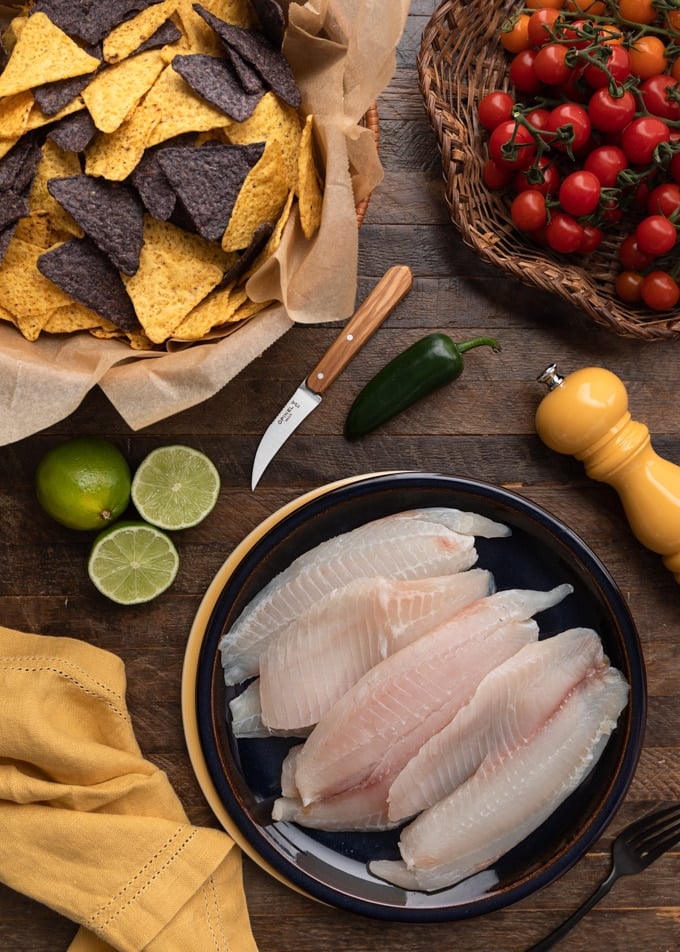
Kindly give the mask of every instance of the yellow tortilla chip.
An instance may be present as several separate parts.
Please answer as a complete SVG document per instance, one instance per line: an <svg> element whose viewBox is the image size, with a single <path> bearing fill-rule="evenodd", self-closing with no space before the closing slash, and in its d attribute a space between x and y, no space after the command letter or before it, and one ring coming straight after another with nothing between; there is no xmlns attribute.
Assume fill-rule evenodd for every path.
<svg viewBox="0 0 680 952"><path fill-rule="evenodd" d="M225 126L232 121L222 112L194 93L185 81L169 64L159 77L147 96L139 112L144 112L151 107L160 111L160 117L150 130L146 140L146 147L150 147L185 132L200 132Z"/></svg>
<svg viewBox="0 0 680 952"><path fill-rule="evenodd" d="M92 328L101 327L103 323L109 323L92 310L74 301L72 303L56 308L50 313L42 329L47 333L69 333ZM110 327L116 327L112 323Z"/></svg>
<svg viewBox="0 0 680 952"><path fill-rule="evenodd" d="M16 229L14 233L14 237L40 248L47 249L54 243L54 238L48 215L45 211L35 211L24 217L18 221Z"/></svg>
<svg viewBox="0 0 680 952"><path fill-rule="evenodd" d="M149 50L100 71L82 93L82 97L96 127L104 133L114 133L132 112L166 66L159 50Z"/></svg>
<svg viewBox="0 0 680 952"><path fill-rule="evenodd" d="M133 277L122 276L142 327L152 343L161 343L168 339L186 316L221 281L223 269L210 260L209 243L198 236L185 232L168 222L163 222L147 217L145 221L144 240L138 271Z"/></svg>
<svg viewBox="0 0 680 952"><path fill-rule="evenodd" d="M106 62L113 64L125 59L154 34L159 27L173 15L178 5L178 0L161 0L161 2L145 8L138 14L115 27L103 41L103 57Z"/></svg>
<svg viewBox="0 0 680 952"><path fill-rule="evenodd" d="M0 135L3 140L12 140L13 144L25 132L31 110L34 104L34 97L32 91L24 91L5 98L0 102Z"/></svg>
<svg viewBox="0 0 680 952"><path fill-rule="evenodd" d="M161 111L158 105L153 105L135 109L129 119L124 121L113 133L98 133L85 151L85 171L87 175L99 176L115 181L121 181L128 177L142 158L150 131L160 118Z"/></svg>
<svg viewBox="0 0 680 952"><path fill-rule="evenodd" d="M50 194L46 185L50 179L73 176L81 173L79 160L75 153L64 151L50 139L46 139L42 149L42 156L35 175L29 195L29 209L32 215L44 214L48 216L53 230L56 234L63 233L71 236L82 237L83 232L74 220Z"/></svg>
<svg viewBox="0 0 680 952"><path fill-rule="evenodd" d="M189 313L176 328L172 335L174 340L183 341L197 340L203 338L215 325L227 320L239 302L234 303L229 300L232 295L233 287L229 287L212 292L195 307Z"/></svg>
<svg viewBox="0 0 680 952"><path fill-rule="evenodd" d="M267 92L261 99L250 117L243 122L229 124L225 130L228 141L237 144L247 144L264 141L268 142L274 140L278 141L282 150L282 166L286 173L288 184L292 189L297 184L297 164L302 130L300 117L297 111L282 101L272 92Z"/></svg>
<svg viewBox="0 0 680 952"><path fill-rule="evenodd" d="M310 114L307 118L301 137L298 158L298 175L297 192L301 227L306 238L310 239L320 226L323 201L323 197L314 155L313 130L313 118Z"/></svg>
<svg viewBox="0 0 680 952"><path fill-rule="evenodd" d="M72 298L46 278L38 271L36 263L38 258L45 250L13 237L8 247L0 268L0 298L7 309L24 325L20 327L25 337L32 333L39 334L40 329L48 318L50 310L71 303Z"/></svg>
<svg viewBox="0 0 680 952"><path fill-rule="evenodd" d="M224 50L218 37L201 16L193 9L195 0L177 0L177 14L191 52L219 56L224 55ZM201 5L213 15L234 25L246 28L260 27L248 0L206 0Z"/></svg>
<svg viewBox="0 0 680 952"><path fill-rule="evenodd" d="M248 247L258 226L265 222L276 221L286 201L289 191L286 172L283 163L283 151L280 142L274 139L267 143L264 153L245 178L231 214L229 222L221 241L222 247L225 251L234 251Z"/></svg>
<svg viewBox="0 0 680 952"><path fill-rule="evenodd" d="M99 67L99 60L89 55L55 25L44 13L38 12L28 18L22 29L5 69L0 76L0 96L12 95L43 84L77 76L92 72Z"/></svg>

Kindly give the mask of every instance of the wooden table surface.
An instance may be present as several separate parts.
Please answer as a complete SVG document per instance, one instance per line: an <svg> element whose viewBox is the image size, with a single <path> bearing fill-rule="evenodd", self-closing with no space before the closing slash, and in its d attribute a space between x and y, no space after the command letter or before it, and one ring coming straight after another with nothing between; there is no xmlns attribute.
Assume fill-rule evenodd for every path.
<svg viewBox="0 0 680 952"><path fill-rule="evenodd" d="M649 425L656 450L680 463L680 399L677 386L678 349L675 343L642 344L601 330L557 299L521 286L480 262L463 244L447 216L438 153L418 89L416 51L433 6L432 0L414 0L399 50L397 73L379 101L384 182L373 196L360 236L359 296L363 298L390 264L409 263L416 279L411 294L363 350L317 410L281 450L254 494L248 488L253 455L265 426L336 335L338 326L295 327L208 402L140 432L131 432L98 389L68 419L30 438L0 449L0 624L46 634L68 634L119 653L127 665L130 711L143 752L167 772L195 824L218 825L194 777L184 743L180 706L180 678L187 634L204 591L231 549L261 520L300 493L340 477L402 467L478 479L512 488L568 523L602 559L623 592L638 625L648 668L649 706L645 744L637 772L621 810L596 848L555 884L501 912L464 922L409 926L376 921L326 907L287 889L245 858L245 882L254 932L261 952L315 952L336 947L355 952L488 952L520 952L562 920L606 873L612 834L659 802L680 799L680 590L658 558L634 541L612 488L587 479L578 461L550 452L535 435L534 412L544 392L535 379L554 359L564 373L596 363L615 371L628 386L633 416ZM169 442L186 442L208 453L218 465L224 487L212 517L178 539L182 567L172 591L147 606L120 609L100 598L89 583L84 566L89 541L53 523L38 510L33 493L33 469L47 448L68 437L87 434L113 438L136 464L151 449ZM460 340L488 332L503 342L500 356L482 348L468 355L464 376L364 440L350 444L341 436L344 417L357 390L395 353L435 328ZM589 952L598 946L621 952L669 952L680 948L680 851L667 855L641 876L624 880L559 947L568 952ZM57 952L68 947L75 925L31 900L0 885L0 949L4 952Z"/></svg>

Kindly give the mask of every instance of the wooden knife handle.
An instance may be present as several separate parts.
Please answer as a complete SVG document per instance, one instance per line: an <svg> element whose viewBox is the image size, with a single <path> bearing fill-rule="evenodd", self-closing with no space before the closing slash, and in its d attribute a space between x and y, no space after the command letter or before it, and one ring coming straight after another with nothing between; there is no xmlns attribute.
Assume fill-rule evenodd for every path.
<svg viewBox="0 0 680 952"><path fill-rule="evenodd" d="M350 361L408 292L412 288L413 276L409 266L396 265L389 269L357 309L339 336L333 343L307 378L306 382L309 389L318 394L322 394L337 378Z"/></svg>

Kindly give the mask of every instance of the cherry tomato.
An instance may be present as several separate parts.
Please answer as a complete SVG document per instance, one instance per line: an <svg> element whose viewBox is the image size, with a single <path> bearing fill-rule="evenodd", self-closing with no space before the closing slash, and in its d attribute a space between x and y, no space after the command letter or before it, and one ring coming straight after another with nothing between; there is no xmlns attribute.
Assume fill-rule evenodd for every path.
<svg viewBox="0 0 680 952"><path fill-rule="evenodd" d="M528 49L530 45L528 31L530 15L525 13L520 13L505 22L501 27L500 42L504 49L511 53L517 53L523 50Z"/></svg>
<svg viewBox="0 0 680 952"><path fill-rule="evenodd" d="M619 259L624 269L635 271L643 271L652 263L653 257L643 253L639 248L635 234L633 233L624 238L619 247Z"/></svg>
<svg viewBox="0 0 680 952"><path fill-rule="evenodd" d="M548 43L539 49L534 60L534 71L538 79L547 85L556 86L567 82L572 72L571 66L567 64L568 49L562 43Z"/></svg>
<svg viewBox="0 0 680 952"><path fill-rule="evenodd" d="M601 191L601 184L595 173L582 169L570 173L563 178L558 194L559 203L564 211L576 217L589 215L597 208Z"/></svg>
<svg viewBox="0 0 680 952"><path fill-rule="evenodd" d="M674 182L669 181L661 184L652 189L647 198L646 207L649 214L661 214L669 217L680 213L680 185Z"/></svg>
<svg viewBox="0 0 680 952"><path fill-rule="evenodd" d="M618 7L618 14L624 19L634 23L645 24L650 24L655 20L657 9L653 0L619 0Z"/></svg>
<svg viewBox="0 0 680 952"><path fill-rule="evenodd" d="M534 13L530 15L528 30L529 41L531 46L538 47L551 40L551 29L559 18L560 14L557 8L546 7L537 9Z"/></svg>
<svg viewBox="0 0 680 952"><path fill-rule="evenodd" d="M508 70L508 74L511 82L517 91L522 94L531 96L536 94L541 88L541 84L536 75L534 69L534 62L536 55L536 50L528 49L518 53L513 57Z"/></svg>
<svg viewBox="0 0 680 952"><path fill-rule="evenodd" d="M667 272L660 270L651 272L645 276L641 290L641 297L645 304L650 308L657 311L673 309L680 298L680 287L673 277Z"/></svg>
<svg viewBox="0 0 680 952"><path fill-rule="evenodd" d="M535 190L529 189L519 193L513 200L511 207L511 216L514 225L521 231L532 232L544 226L547 220L547 208L544 194Z"/></svg>
<svg viewBox="0 0 680 952"><path fill-rule="evenodd" d="M643 35L638 38L631 47L629 52L630 58L630 71L634 75L644 79L656 74L663 73L666 66L666 48L662 40L654 35Z"/></svg>
<svg viewBox="0 0 680 952"><path fill-rule="evenodd" d="M572 216L563 212L553 211L545 230L545 237L548 245L556 252L568 254L577 252L583 238L583 226Z"/></svg>
<svg viewBox="0 0 680 952"><path fill-rule="evenodd" d="M680 10L672 10L664 10L664 15L669 28L672 32L680 33Z"/></svg>
<svg viewBox="0 0 680 952"><path fill-rule="evenodd" d="M551 110L547 130L552 133L560 132L565 134L564 137L551 138L551 146L559 151L566 151L571 150L576 153L587 144L590 138L591 130L591 124L589 116L585 108L577 103L567 103L558 104Z"/></svg>
<svg viewBox="0 0 680 952"><path fill-rule="evenodd" d="M489 156L498 164L512 169L525 168L533 162L536 152L536 142L531 132L524 126L511 119L500 123L492 132L489 138Z"/></svg>
<svg viewBox="0 0 680 952"><path fill-rule="evenodd" d="M618 297L625 303L632 304L639 303L642 299L642 285L644 281L643 275L636 271L626 270L619 273L615 280L615 290Z"/></svg>
<svg viewBox="0 0 680 952"><path fill-rule="evenodd" d="M538 107L526 113L525 117L528 123L537 131L545 130L547 127L550 114L550 110L542 107Z"/></svg>
<svg viewBox="0 0 680 952"><path fill-rule="evenodd" d="M676 183L680 183L680 153L675 152L672 157L669 166L669 171L671 179Z"/></svg>
<svg viewBox="0 0 680 952"><path fill-rule="evenodd" d="M486 129L490 131L502 122L510 119L513 108L515 104L514 98L507 92L500 90L496 90L488 93L479 101L478 108L478 115L481 125Z"/></svg>
<svg viewBox="0 0 680 952"><path fill-rule="evenodd" d="M526 0L525 6L531 9L550 8L560 10L564 5L564 0Z"/></svg>
<svg viewBox="0 0 680 952"><path fill-rule="evenodd" d="M645 165L653 161L655 150L660 143L670 141L670 130L666 122L656 116L641 116L632 120L624 129L621 134L621 145L630 162L637 165Z"/></svg>
<svg viewBox="0 0 680 952"><path fill-rule="evenodd" d="M587 105L588 114L592 125L598 131L610 134L614 134L622 131L634 117L636 109L636 100L631 90L622 90L620 95L612 95L608 88L602 87L594 91Z"/></svg>
<svg viewBox="0 0 680 952"><path fill-rule="evenodd" d="M488 159L484 164L482 171L482 179L486 187L495 190L500 190L508 186L512 178L513 172L508 167L499 165L492 159Z"/></svg>
<svg viewBox="0 0 680 952"><path fill-rule="evenodd" d="M584 77L589 86L595 89L608 86L613 79L616 84L622 84L631 74L631 58L627 49L622 45L604 44L599 48L603 51L608 51L608 56L603 65L592 63L588 64L584 71Z"/></svg>
<svg viewBox="0 0 680 952"><path fill-rule="evenodd" d="M666 119L675 120L680 119L680 86L678 80L667 74L656 74L645 79L640 86L640 92L646 109L652 114Z"/></svg>
<svg viewBox="0 0 680 952"><path fill-rule="evenodd" d="M654 257L668 253L676 245L677 234L675 225L665 216L658 214L645 216L638 224L635 230L635 235L638 247L642 253Z"/></svg>
<svg viewBox="0 0 680 952"><path fill-rule="evenodd" d="M602 187L611 188L616 187L618 174L628 167L628 160L622 149L615 145L602 145L591 150L583 162L583 168L596 176Z"/></svg>
<svg viewBox="0 0 680 952"><path fill-rule="evenodd" d="M529 189L536 190L545 195L557 193L561 178L559 170L547 155L543 155L527 169L516 172L513 179L513 187L517 193Z"/></svg>
<svg viewBox="0 0 680 952"><path fill-rule="evenodd" d="M602 229L590 223L583 224L583 235L577 250L577 254L592 254L600 245L604 237Z"/></svg>

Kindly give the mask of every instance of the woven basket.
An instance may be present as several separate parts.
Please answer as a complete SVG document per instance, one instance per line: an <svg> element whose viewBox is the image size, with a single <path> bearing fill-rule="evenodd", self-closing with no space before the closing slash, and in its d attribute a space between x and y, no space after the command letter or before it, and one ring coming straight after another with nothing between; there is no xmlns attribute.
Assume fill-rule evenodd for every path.
<svg viewBox="0 0 680 952"><path fill-rule="evenodd" d="M441 151L446 198L452 220L461 233L463 241L484 260L499 267L525 283L556 294L583 310L594 322L622 336L650 341L670 339L680 334L680 311L658 312L624 305L615 295L614 282L618 268L617 250L619 238L608 234L596 252L584 259L569 258L545 251L520 234L511 224L508 196L486 189L482 181L482 169L487 156L486 135L477 120L476 104L485 93L495 89L508 89L508 56L499 43L500 25L521 7L516 0L445 0L436 10L423 33L417 62L421 93Z"/></svg>

